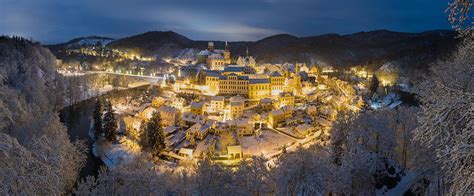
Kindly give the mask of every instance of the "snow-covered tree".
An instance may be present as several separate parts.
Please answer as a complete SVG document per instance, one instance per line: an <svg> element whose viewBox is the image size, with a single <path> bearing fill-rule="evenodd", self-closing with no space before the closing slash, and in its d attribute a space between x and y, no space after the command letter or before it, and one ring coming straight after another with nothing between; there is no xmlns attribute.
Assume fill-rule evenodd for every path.
<svg viewBox="0 0 474 196"><path fill-rule="evenodd" d="M77 195L168 195L176 192L175 187L179 186L176 180L176 175L168 172L158 173L151 169L146 158L140 157L128 163L122 164L112 169L102 168L97 177L90 176L78 185L74 193Z"/></svg>
<svg viewBox="0 0 474 196"><path fill-rule="evenodd" d="M117 122L117 121L114 115L111 103L110 101L106 101L105 107L104 109L105 111L103 119L103 130L105 134L105 138L110 142L115 142L116 140Z"/></svg>
<svg viewBox="0 0 474 196"><path fill-rule="evenodd" d="M219 164L214 164L208 159L204 159L197 164L196 171L194 175L194 191L199 195L223 195L227 193L233 192L238 187L234 187L234 182L233 175L232 171Z"/></svg>
<svg viewBox="0 0 474 196"><path fill-rule="evenodd" d="M97 100L94 107L93 116L92 116L94 124L93 126L94 134L96 138L102 135L103 133L102 126L102 109L103 111L101 100L97 99Z"/></svg>
<svg viewBox="0 0 474 196"><path fill-rule="evenodd" d="M238 187L236 192L245 195L263 195L270 192L275 189L274 188L270 180L271 180L270 172L268 169L266 164L267 160L262 156L254 156L251 160L247 161L243 161L238 165L238 169L235 173L235 182L237 187Z"/></svg>
<svg viewBox="0 0 474 196"><path fill-rule="evenodd" d="M300 148L295 152L285 154L278 160L276 168L272 168L272 180L274 181L276 189L276 193L280 195L317 195L329 192L328 186L331 182L331 168L329 152L321 148L313 147L309 150Z"/></svg>
<svg viewBox="0 0 474 196"><path fill-rule="evenodd" d="M152 116L144 128L141 135L141 141L142 149L150 153L155 156L159 154L166 146L165 145L165 137L161 123L161 118L159 113L157 112L153 112Z"/></svg>
<svg viewBox="0 0 474 196"><path fill-rule="evenodd" d="M60 122L56 111L63 106L62 101L63 97L61 84L64 80L56 73L55 60L53 55L39 44L20 38L0 37L0 152L0 195L58 195L66 193L72 189L85 159L83 146L79 143L71 143L66 129Z"/></svg>
<svg viewBox="0 0 474 196"><path fill-rule="evenodd" d="M453 0L449 5L447 11L449 11L449 19L454 29L456 29L459 33L460 31L461 36L472 40L474 27L473 25L474 21L474 17L472 14L472 7L474 3L470 0Z"/></svg>
<svg viewBox="0 0 474 196"><path fill-rule="evenodd" d="M404 170L410 168L413 164L414 159L413 155L415 154L417 149L411 141L413 136L413 132L418 125L418 121L416 117L417 113L419 112L419 108L413 107L400 107L393 111L392 109L391 115L387 116L387 117L391 122L392 129L395 133L396 142L395 151L392 158L398 162Z"/></svg>
<svg viewBox="0 0 474 196"><path fill-rule="evenodd" d="M462 195L463 194L472 193L474 178L474 161L474 129L474 105L474 68L473 64L474 60L474 42L470 39L465 39L464 43L459 46L459 48L450 59L436 63L431 68L431 73L429 78L424 82L418 86L418 94L420 95L422 103L422 113L419 118L420 125L416 130L414 134L414 141L430 149L436 153L436 160L441 166L443 172L441 176L444 180L449 188L449 192Z"/></svg>
<svg viewBox="0 0 474 196"><path fill-rule="evenodd" d="M370 83L369 89L372 94L377 92L377 90L379 86L379 81L377 77L377 76L374 75L371 80Z"/></svg>

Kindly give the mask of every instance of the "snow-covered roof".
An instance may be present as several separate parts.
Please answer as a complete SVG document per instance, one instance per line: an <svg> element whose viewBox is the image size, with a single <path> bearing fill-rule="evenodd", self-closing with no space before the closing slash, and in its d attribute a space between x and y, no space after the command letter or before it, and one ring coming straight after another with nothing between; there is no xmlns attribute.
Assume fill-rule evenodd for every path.
<svg viewBox="0 0 474 196"><path fill-rule="evenodd" d="M202 124L198 123L195 124L191 126L191 127L186 130L186 132L196 132L200 130L202 126Z"/></svg>
<svg viewBox="0 0 474 196"><path fill-rule="evenodd" d="M207 120L206 123L202 126L201 127L199 130L201 132L205 132L209 130L215 123L217 121L213 120L209 119L211 120Z"/></svg>
<svg viewBox="0 0 474 196"><path fill-rule="evenodd" d="M194 102L191 104L191 108L202 108L204 106L205 102Z"/></svg>
<svg viewBox="0 0 474 196"><path fill-rule="evenodd" d="M272 99L270 98L263 98L265 99L260 99L260 103L272 103Z"/></svg>
<svg viewBox="0 0 474 196"><path fill-rule="evenodd" d="M142 113L146 116L145 117L149 119L150 118L151 118L153 113L157 111L157 109L153 107L146 107L148 108L144 109Z"/></svg>
<svg viewBox="0 0 474 196"><path fill-rule="evenodd" d="M219 77L221 76L221 73L219 71L211 70L203 70L206 76Z"/></svg>
<svg viewBox="0 0 474 196"><path fill-rule="evenodd" d="M214 49L213 53L224 54L225 50L219 49Z"/></svg>
<svg viewBox="0 0 474 196"><path fill-rule="evenodd" d="M304 132L313 128L314 127L310 125L305 123L306 124L301 124L294 128L299 132Z"/></svg>
<svg viewBox="0 0 474 196"><path fill-rule="evenodd" d="M295 107L286 105L280 108L284 111L292 111L295 109L293 108Z"/></svg>
<svg viewBox="0 0 474 196"><path fill-rule="evenodd" d="M179 154L184 154L188 155L192 157L193 153L193 149L183 148L182 147L179 151Z"/></svg>
<svg viewBox="0 0 474 196"><path fill-rule="evenodd" d="M185 112L187 113L184 113L182 118L184 121L195 122L195 123L204 122L204 121L206 118L205 116L199 115L194 114L189 112Z"/></svg>
<svg viewBox="0 0 474 196"><path fill-rule="evenodd" d="M241 102L230 102L230 105L233 106L241 106L245 103Z"/></svg>
<svg viewBox="0 0 474 196"><path fill-rule="evenodd" d="M234 96L230 98L230 102L244 102L243 97L239 96Z"/></svg>
<svg viewBox="0 0 474 196"><path fill-rule="evenodd" d="M270 76L273 77L281 77L282 76L278 71L274 71L272 72L271 72Z"/></svg>
<svg viewBox="0 0 474 196"><path fill-rule="evenodd" d="M213 53L209 52L207 49L205 50L200 51L197 55L203 56L207 56Z"/></svg>
<svg viewBox="0 0 474 196"><path fill-rule="evenodd" d="M163 129L163 130L166 134L167 135L172 133L176 131L177 129L177 127L173 126L168 126Z"/></svg>
<svg viewBox="0 0 474 196"><path fill-rule="evenodd" d="M249 82L251 84L257 84L270 83L269 79L267 78L261 78L257 79L250 79Z"/></svg>
<svg viewBox="0 0 474 196"><path fill-rule="evenodd" d="M172 114L177 113L179 112L179 110L173 107L165 105L161 106L158 110L158 111L168 113L174 113Z"/></svg>
<svg viewBox="0 0 474 196"><path fill-rule="evenodd" d="M224 101L224 97L222 96L213 96L209 99L212 101Z"/></svg>
<svg viewBox="0 0 474 196"><path fill-rule="evenodd" d="M214 59L224 59L224 57L220 54L212 54L207 58Z"/></svg>
<svg viewBox="0 0 474 196"><path fill-rule="evenodd" d="M284 113L285 112L281 109L276 109L278 110L274 110L270 112L271 114L271 115L275 116L279 115L283 115Z"/></svg>
<svg viewBox="0 0 474 196"><path fill-rule="evenodd" d="M294 96L292 92L281 92L280 95L280 97L283 97Z"/></svg>

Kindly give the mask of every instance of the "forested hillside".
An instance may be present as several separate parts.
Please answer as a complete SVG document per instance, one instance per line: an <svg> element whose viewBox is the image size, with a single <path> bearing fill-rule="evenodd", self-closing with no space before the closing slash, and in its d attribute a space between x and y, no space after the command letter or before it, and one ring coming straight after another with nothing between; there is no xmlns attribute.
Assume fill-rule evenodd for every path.
<svg viewBox="0 0 474 196"><path fill-rule="evenodd" d="M84 159L83 148L80 144L70 143L66 128L60 123L56 110L62 107L63 94L61 77L56 73L55 58L48 49L43 48L39 43L35 43L21 38L0 37L0 169L0 195L18 194L31 195L37 194L50 195L59 195L71 190L76 181L78 172Z"/></svg>

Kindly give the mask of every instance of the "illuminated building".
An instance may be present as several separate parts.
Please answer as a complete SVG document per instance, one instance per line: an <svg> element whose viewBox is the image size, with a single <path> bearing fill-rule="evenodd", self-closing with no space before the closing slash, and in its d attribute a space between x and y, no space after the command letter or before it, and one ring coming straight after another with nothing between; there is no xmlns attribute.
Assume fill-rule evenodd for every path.
<svg viewBox="0 0 474 196"><path fill-rule="evenodd" d="M185 112L187 113L183 113L181 120L182 121L181 123L188 126L195 125L193 124L199 123L203 124L207 119L207 117L202 115L197 115L193 113L189 112Z"/></svg>
<svg viewBox="0 0 474 196"><path fill-rule="evenodd" d="M207 87L207 93L213 94L217 94L219 93L219 89L220 77L221 77L220 73L212 72L206 72L205 75L205 84Z"/></svg>
<svg viewBox="0 0 474 196"><path fill-rule="evenodd" d="M228 43L226 42L224 50L215 49L214 46L214 42L208 42L208 49L202 51L197 54L197 62L200 63L206 63L209 68L215 70L223 70L224 66L231 63L231 54L228 48Z"/></svg>
<svg viewBox="0 0 474 196"><path fill-rule="evenodd" d="M295 97L294 97L293 93L289 92L282 92L278 98L279 104L280 107L287 106L294 106L295 101Z"/></svg>
<svg viewBox="0 0 474 196"><path fill-rule="evenodd" d="M300 71L303 72L309 73L310 71L309 67L305 64L307 63L302 63L304 64L300 67Z"/></svg>
<svg viewBox="0 0 474 196"><path fill-rule="evenodd" d="M230 128L230 130L237 132L237 133L239 137L246 136L250 136L254 134L253 123L250 123L248 118L242 118L240 119L232 120L228 122L228 124Z"/></svg>
<svg viewBox="0 0 474 196"><path fill-rule="evenodd" d="M170 106L178 109L182 109L185 106L186 102L184 98L178 97L174 97L176 98L173 98L169 104Z"/></svg>
<svg viewBox="0 0 474 196"><path fill-rule="evenodd" d="M202 71L202 67L197 65L184 65L186 66L181 66L179 67L178 78L182 80L184 79L188 79L189 81L193 83L196 82L197 78L197 74L198 74L201 69Z"/></svg>
<svg viewBox="0 0 474 196"><path fill-rule="evenodd" d="M275 96L280 94L280 92L283 92L283 88L285 80L285 79L279 72L275 71L270 74L270 75L271 95Z"/></svg>
<svg viewBox="0 0 474 196"><path fill-rule="evenodd" d="M227 154L229 159L239 159L243 158L243 154L242 149L240 145L236 145L232 146L228 145L230 146L227 146Z"/></svg>
<svg viewBox="0 0 474 196"><path fill-rule="evenodd" d="M223 56L220 54L212 54L210 55L209 55L206 62L209 67L213 70L221 70L223 69L225 64L225 60Z"/></svg>
<svg viewBox="0 0 474 196"><path fill-rule="evenodd" d="M257 100L271 96L271 91L270 82L269 78L252 78L254 79L249 79L249 85L248 87L249 91L248 95L249 99L253 100Z"/></svg>
<svg viewBox="0 0 474 196"><path fill-rule="evenodd" d="M186 131L186 138L188 138L188 139L193 137L199 139L199 140L203 140L207 135L211 127L207 122L209 122L212 120L208 120L206 123L207 124L203 124L197 123L193 125L188 129Z"/></svg>
<svg viewBox="0 0 474 196"><path fill-rule="evenodd" d="M210 111L214 112L218 112L223 110L224 108L224 97L220 96L213 96L211 97L209 103L210 101Z"/></svg>
<svg viewBox="0 0 474 196"><path fill-rule="evenodd" d="M262 109L268 111L273 109L274 108L273 101L271 98L262 98L264 99L260 99L260 105Z"/></svg>
<svg viewBox="0 0 474 196"><path fill-rule="evenodd" d="M232 73L232 74L221 76L219 79L219 94L224 95L242 95L247 96L249 91L248 92L249 77L247 76L240 76L236 74Z"/></svg>
<svg viewBox="0 0 474 196"><path fill-rule="evenodd" d="M241 57L239 56L236 63L237 65L244 66L256 67L256 63L255 59L251 56L249 56L248 47L246 51L246 55L245 57Z"/></svg>
<svg viewBox="0 0 474 196"><path fill-rule="evenodd" d="M239 96L235 96L230 98L230 114L232 119L236 119L242 117L243 115L244 110L244 106L245 106L243 98Z"/></svg>
<svg viewBox="0 0 474 196"><path fill-rule="evenodd" d="M231 64L231 55L230 50L229 50L227 41L226 40L224 52L224 56L225 64Z"/></svg>
<svg viewBox="0 0 474 196"><path fill-rule="evenodd" d="M191 104L191 113L198 115L204 115L204 113L206 109L206 103L204 102L194 102L192 103Z"/></svg>
<svg viewBox="0 0 474 196"><path fill-rule="evenodd" d="M188 160L192 160L193 158L193 149L188 148L184 148L184 147L180 149L178 153L179 156L187 158Z"/></svg>
<svg viewBox="0 0 474 196"><path fill-rule="evenodd" d="M164 105L158 109L161 119L161 123L163 127L171 126L175 126L179 121L179 119L181 115L179 110L173 107Z"/></svg>
<svg viewBox="0 0 474 196"><path fill-rule="evenodd" d="M299 96L302 95L302 86L300 72L300 64L296 63L295 74L293 78L294 82L294 94Z"/></svg>
<svg viewBox="0 0 474 196"><path fill-rule="evenodd" d="M280 127L285 124L286 120L287 119L291 118L293 114L293 107L289 106L285 106L281 108L273 111L269 113L268 120L269 124L272 128L276 128Z"/></svg>

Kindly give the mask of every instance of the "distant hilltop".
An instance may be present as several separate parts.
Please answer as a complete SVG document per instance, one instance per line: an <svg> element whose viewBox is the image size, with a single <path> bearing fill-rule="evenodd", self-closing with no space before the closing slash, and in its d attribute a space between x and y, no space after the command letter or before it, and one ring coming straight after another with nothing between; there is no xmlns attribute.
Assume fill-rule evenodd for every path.
<svg viewBox="0 0 474 196"><path fill-rule="evenodd" d="M443 30L428 31L420 33L408 33L383 30L376 30L345 35L333 34L327 34L315 36L299 37L287 34L280 34L272 36L253 42L244 41L238 42L229 42L229 48L235 56L244 56L247 48L250 54L255 57L257 63L268 63L303 62L310 64L324 64L343 67L352 65L383 64L389 61L395 61L416 68L421 68L430 62L443 57L455 48L455 31ZM206 49L208 41L196 41L172 31L151 31L145 33L115 40L111 38L92 36L81 38L77 38L65 43L48 46L54 53L58 50L83 44L102 44L113 49L132 50L146 56L174 57L189 48ZM225 41L213 41L217 48L224 48Z"/></svg>

